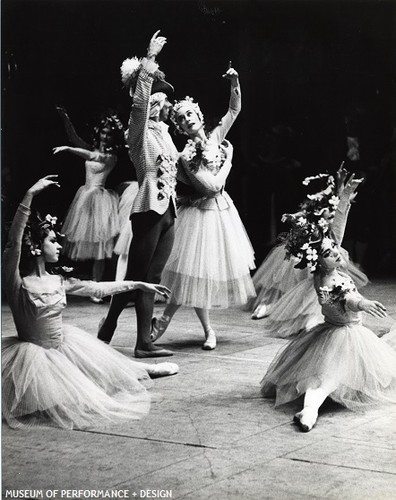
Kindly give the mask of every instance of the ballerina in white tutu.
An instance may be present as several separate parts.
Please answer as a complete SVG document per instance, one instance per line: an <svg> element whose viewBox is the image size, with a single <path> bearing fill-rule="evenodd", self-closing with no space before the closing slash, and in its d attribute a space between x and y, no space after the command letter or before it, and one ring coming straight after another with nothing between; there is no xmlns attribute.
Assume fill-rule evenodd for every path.
<svg viewBox="0 0 396 500"><path fill-rule="evenodd" d="M120 148L125 146L123 126L115 115L106 116L94 130L94 145L91 147L79 138L67 114L63 108L58 108L64 121L69 138L78 147L62 146L53 148L53 153L69 152L82 157L85 161L86 177L84 185L79 188L70 206L62 227L62 231L65 236L63 251L71 260L78 261L93 260L93 279L99 282L103 275L105 259L111 258L117 236L120 230L118 218L118 196L114 191L104 188L108 176L115 166L117 161L117 153ZM94 302L98 301L92 298Z"/></svg>
<svg viewBox="0 0 396 500"><path fill-rule="evenodd" d="M305 221L294 220L286 242L286 251L298 261L300 267L308 267L314 274L314 285L325 321L309 330L303 331L286 345L273 361L261 382L262 393L266 397L276 397L275 406L280 405L304 396L303 410L295 415L294 420L303 432L310 431L316 422L319 408L327 397L353 410L376 405L380 403L396 403L396 352L390 346L362 324L362 310L378 319L386 317L385 307L379 302L366 299L358 292L354 283L348 274L342 271L342 253L337 242L339 237L333 235L327 224L321 226Z"/></svg>
<svg viewBox="0 0 396 500"><path fill-rule="evenodd" d="M187 135L189 139L181 155L180 161L188 181L194 188L194 195L179 198L180 203L175 224L175 242L163 273L161 283L172 286L172 295L161 319L153 319L152 337L155 341L162 336L178 308L182 305L194 307L204 330L205 338L203 349L210 350L216 348L216 335L210 324L209 310L213 308L227 308L232 306L245 304L255 293L249 270L254 269L254 252L236 208L224 188L226 180L231 168L232 146L224 139L240 111L241 105L241 95L238 74L233 68L229 68L223 76L231 81L231 95L228 111L219 124L209 133L205 132L203 115L198 105L188 96L174 105L173 120L179 132Z"/></svg>
<svg viewBox="0 0 396 500"><path fill-rule="evenodd" d="M264 325L266 333L273 336L286 338L291 334L296 334L301 328L309 328L321 322L323 318L312 284L312 275L307 268L301 269L295 266L294 262L285 258L286 254L284 244L279 244L267 257L253 278L258 296L255 302L256 308L251 318L256 319L267 317ZM335 227L344 225L350 206L350 202L356 197L356 187L362 182L351 177L345 187L345 182L349 173L341 167L337 174L337 188L334 178L326 173L304 179L306 186L313 180L324 179L327 185L323 190L308 196L307 200L301 205L301 211L296 214L285 214L284 220L294 217L302 216L311 221L317 222L322 219ZM347 250L341 249L344 264L359 290L368 283L367 276L350 261Z"/></svg>
<svg viewBox="0 0 396 500"><path fill-rule="evenodd" d="M79 328L62 324L62 311L66 305L66 293L77 295L100 297L137 289L150 293L158 293L168 296L170 292L165 286L131 281L105 282L84 281L46 272L46 263L57 263L61 248L55 230L56 218L48 216L43 221L37 216L28 221L33 197L50 186L57 185L56 175L50 175L41 179L28 190L19 206L10 229L9 238L3 258L4 285L18 333L17 337L2 337L2 409L5 419L11 427L19 428L40 425L50 425L71 429L110 424L119 419L138 419L149 411L150 397L146 390L150 385L150 378L178 373L178 366L172 363L162 363L155 365L137 362L128 358ZM21 276L20 267L26 271Z"/></svg>
<svg viewBox="0 0 396 500"><path fill-rule="evenodd" d="M130 220L130 216L133 204L139 190L138 182L134 180L124 183L125 185L119 200L118 215L120 230L114 249L114 253L118 256L116 272L116 280L120 280L124 279L127 270L129 250L133 234Z"/></svg>

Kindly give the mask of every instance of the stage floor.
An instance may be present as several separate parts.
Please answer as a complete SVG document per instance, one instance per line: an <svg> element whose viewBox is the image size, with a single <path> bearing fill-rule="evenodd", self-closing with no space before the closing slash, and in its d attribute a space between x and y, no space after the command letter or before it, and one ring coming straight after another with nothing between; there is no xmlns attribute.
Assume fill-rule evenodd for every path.
<svg viewBox="0 0 396 500"><path fill-rule="evenodd" d="M193 309L180 308L160 345L175 350L175 355L167 360L180 364L180 373L175 376L154 380L152 410L146 419L87 431L69 431L45 428L18 432L2 425L2 480L3 498L10 498L20 490L30 490L29 498L112 498L172 498L197 500L204 499L272 499L329 498L351 500L396 499L396 407L353 413L333 403L325 403L316 426L309 434L301 433L292 423L293 414L300 408L300 402L274 410L273 402L260 397L259 382L270 362L285 340L268 337L265 333L265 320L252 321L248 313L237 309L214 311L212 324L218 335L218 349L208 352L201 349L203 334ZM108 304L95 305L84 299L71 298L63 320L78 326L95 335L98 322L107 310ZM380 333L396 318L396 280L375 280L362 291L366 297L382 301L388 309L390 320L375 326ZM132 357L136 331L134 307L129 307L123 312L112 346ZM7 304L2 307L3 335L14 335L15 330ZM158 303L155 311L160 314L164 306Z"/></svg>

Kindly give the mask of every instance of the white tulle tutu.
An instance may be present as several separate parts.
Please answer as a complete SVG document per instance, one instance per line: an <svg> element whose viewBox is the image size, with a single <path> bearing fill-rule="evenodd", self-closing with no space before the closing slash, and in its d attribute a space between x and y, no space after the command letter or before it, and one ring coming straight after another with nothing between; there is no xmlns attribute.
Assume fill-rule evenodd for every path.
<svg viewBox="0 0 396 500"><path fill-rule="evenodd" d="M239 215L230 197L224 193L229 205L227 209L222 210L214 209L207 210L188 205L179 208L175 224L175 242L163 274L161 283L169 287L172 291L171 301L176 304L204 308L227 308L231 306L245 304L250 298L256 295L250 274L250 270L254 268L254 252Z"/></svg>
<svg viewBox="0 0 396 500"><path fill-rule="evenodd" d="M285 260L285 250L284 245L278 245L271 250L253 276L253 281L257 295L255 299L250 301L246 309L254 311L257 306L264 304L269 306L277 301L287 292L300 282L308 277L309 272L306 268L302 270L294 268L295 262L289 260Z"/></svg>
<svg viewBox="0 0 396 500"><path fill-rule="evenodd" d="M261 382L262 394L267 397L276 396L276 405L280 405L296 399L305 393L308 388L317 388L325 382L337 388L329 395L333 400L353 410L379 403L396 403L396 352L385 342L368 329L360 324L347 324L339 326L323 323L310 330L303 332L289 343L275 358Z"/></svg>
<svg viewBox="0 0 396 500"><path fill-rule="evenodd" d="M323 322L323 316L316 292L314 288L312 275L305 279L293 287L271 306L270 312L268 318L264 320L263 326L266 335L282 338L288 338L298 333L303 328L311 328Z"/></svg>
<svg viewBox="0 0 396 500"><path fill-rule="evenodd" d="M133 203L135 199L139 189L138 183L136 181L132 181L124 190L120 198L118 213L120 232L113 252L118 255L126 255L128 254L133 235L130 218Z"/></svg>
<svg viewBox="0 0 396 500"><path fill-rule="evenodd" d="M63 251L70 259L78 261L83 260L99 260L111 258L114 249L115 239L119 233L118 212L118 195L114 192L101 187L93 187L89 188L82 186L78 190L70 206L62 228L62 233L66 236L63 245Z"/></svg>
<svg viewBox="0 0 396 500"><path fill-rule="evenodd" d="M4 417L10 426L19 428L40 425L56 426L69 429L96 426L126 419L137 419L148 413L150 404L150 397L145 388L152 384L147 373L139 364L116 351L77 327L65 325L63 329L64 340L55 348L45 348L30 342L24 342L15 337L2 338L2 408Z"/></svg>

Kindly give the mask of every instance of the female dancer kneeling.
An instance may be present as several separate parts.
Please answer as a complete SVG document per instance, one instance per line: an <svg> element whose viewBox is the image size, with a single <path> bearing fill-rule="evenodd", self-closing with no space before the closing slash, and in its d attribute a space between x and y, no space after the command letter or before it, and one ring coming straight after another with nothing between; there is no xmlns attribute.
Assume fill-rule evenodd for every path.
<svg viewBox="0 0 396 500"><path fill-rule="evenodd" d="M353 410L382 403L396 403L396 352L370 330L362 325L362 310L379 319L386 316L385 307L379 302L365 299L357 290L354 283L347 273L339 270L343 263L338 243L328 227L320 227L308 222L303 225L293 224L286 242L286 251L299 261L299 266L308 266L314 274L314 286L320 302L325 321L311 329L303 331L282 350L271 364L261 383L262 392L265 397L276 396L276 405L281 405L304 395L304 408L294 416L295 423L305 432L310 431L316 422L319 408L327 397Z"/></svg>
<svg viewBox="0 0 396 500"><path fill-rule="evenodd" d="M178 371L177 365L170 363L151 365L133 361L77 327L62 325L62 311L66 305L66 293L78 295L99 297L136 289L168 296L170 291L164 286L132 281L110 282L81 281L77 279L67 279L58 274L49 274L46 270L46 263L57 263L61 249L55 230L56 219L48 215L43 221L37 217L28 222L33 197L48 187L58 185L55 174L41 179L27 191L15 215L3 259L4 267L4 284L19 337L5 337L2 341L2 408L4 417L11 427L21 427L39 425L51 425L66 428L80 428L114 422L115 419L136 419L148 412L150 401L146 388L149 377L170 375ZM26 270L22 278L19 269L20 263Z"/></svg>
<svg viewBox="0 0 396 500"><path fill-rule="evenodd" d="M179 132L187 135L189 139L181 155L180 160L187 183L193 186L194 194L181 198L175 226L175 239L173 247L162 276L162 283L172 287L172 295L161 319L153 319L152 340L156 340L162 336L180 305L193 306L204 329L205 337L203 349L210 350L216 348L216 335L210 324L209 310L213 308L227 308L231 306L245 304L255 293L250 271L254 266L254 253L239 215L231 199L224 189L225 183L231 168L232 148L225 138L240 110L241 98L238 73L231 67L223 76L231 81L231 95L228 111L219 124L208 135L204 129L204 119L198 104L188 97L175 104L173 120Z"/></svg>

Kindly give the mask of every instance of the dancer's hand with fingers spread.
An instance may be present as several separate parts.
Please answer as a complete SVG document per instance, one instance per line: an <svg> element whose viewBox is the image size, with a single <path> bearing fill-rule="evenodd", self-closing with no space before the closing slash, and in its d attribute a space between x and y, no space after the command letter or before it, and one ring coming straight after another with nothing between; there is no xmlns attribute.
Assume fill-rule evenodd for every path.
<svg viewBox="0 0 396 500"><path fill-rule="evenodd" d="M366 299L362 299L359 303L358 306L359 310L363 311L375 317L381 318L385 318L387 315L385 306L381 303L377 301L374 301Z"/></svg>
<svg viewBox="0 0 396 500"><path fill-rule="evenodd" d="M356 180L353 173L347 182L344 188L344 195L348 196L350 202L352 202L355 198L357 194L356 190L357 190L358 186L363 182L363 178L357 179Z"/></svg>
<svg viewBox="0 0 396 500"><path fill-rule="evenodd" d="M52 174L44 177L38 180L28 191L28 193L32 196L34 196L51 186L55 186L60 187L60 185L58 181L58 175L56 174Z"/></svg>
<svg viewBox="0 0 396 500"><path fill-rule="evenodd" d="M150 59L155 59L155 58L161 51L164 45L166 44L167 40L164 36L159 36L160 30L159 30L154 33L154 34L150 40L147 52L147 57Z"/></svg>
<svg viewBox="0 0 396 500"><path fill-rule="evenodd" d="M61 152L68 151L70 149L69 146L61 146L59 147L54 147L53 150L53 154L57 154Z"/></svg>

